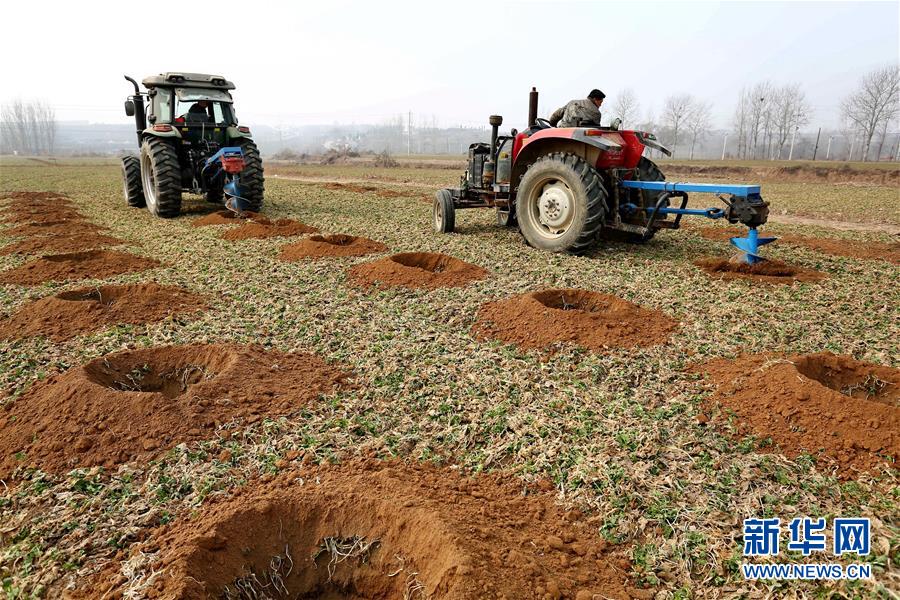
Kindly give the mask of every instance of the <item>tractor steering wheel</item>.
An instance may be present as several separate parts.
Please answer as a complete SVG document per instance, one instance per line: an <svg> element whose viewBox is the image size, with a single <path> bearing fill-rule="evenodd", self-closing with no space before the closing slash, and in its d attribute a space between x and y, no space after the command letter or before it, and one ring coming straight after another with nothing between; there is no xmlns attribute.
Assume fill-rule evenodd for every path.
<svg viewBox="0 0 900 600"><path fill-rule="evenodd" d="M535 121L536 124L540 125L541 129L553 128L554 127L547 119L541 118L536 118Z"/></svg>

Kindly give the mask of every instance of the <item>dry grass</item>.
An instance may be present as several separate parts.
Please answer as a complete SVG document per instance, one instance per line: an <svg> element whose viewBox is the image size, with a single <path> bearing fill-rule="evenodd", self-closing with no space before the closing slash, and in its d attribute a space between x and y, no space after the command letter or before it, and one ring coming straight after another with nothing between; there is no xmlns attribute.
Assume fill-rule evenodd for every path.
<svg viewBox="0 0 900 600"><path fill-rule="evenodd" d="M386 243L392 252L440 251L489 269L492 277L463 289L363 292L345 285L345 268L370 258L285 263L275 259L284 240L223 241L217 227L191 228L191 216L165 222L123 204L117 166L69 167L5 166L0 187L12 190L57 190L69 193L89 218L137 245L128 250L157 258L167 266L103 282L155 281L182 286L219 299L204 316L185 323L169 321L142 326L119 326L57 345L42 339L0 342L0 385L13 398L36 381L121 347L204 342L254 342L287 351L306 350L350 365L359 375L360 389L335 395L288 418L254 424L228 423L213 440L175 448L150 465L133 464L111 473L97 469L56 477L27 469L29 457L21 456L26 483L0 496L0 580L9 598L46 595L47 585L65 585L98 568L147 528L177 519L257 473L277 471L289 451L314 460L333 460L358 452L462 464L474 470L508 468L525 479L552 478L562 504L577 506L599 518L596 533L630 550L636 581L661 588L664 597L802 596L871 597L899 587L897 477L888 471L843 483L810 456L792 461L771 451L765 440L733 439L727 430L699 425L696 418L707 390L683 369L688 362L743 352L781 351L799 353L829 350L896 367L900 273L895 265L833 257L796 247L773 248L774 257L830 274L825 283L755 288L743 282L714 283L690 263L700 255L728 253L727 244L705 240L687 231L664 233L646 247L604 244L586 257L555 256L529 250L514 231L495 228L489 211L458 213L459 234L441 236L430 231L430 206L413 197L388 199L272 177L267 180L268 215L300 219L327 232L366 236ZM468 332L479 306L486 301L547 287L579 287L612 294L664 311L684 324L668 346L593 355L574 349L549 356L476 341ZM741 519L758 516L872 516L875 583L745 583L739 574ZM333 179L376 177L375 183L403 192L416 185L423 197L458 176L453 171L303 167L299 173ZM2 287L0 311L9 313L31 298L98 282ZM846 188L840 197L847 205L869 202L869 188ZM831 232L848 239L888 241L885 235ZM811 233L808 229L772 225L770 231ZM0 257L0 269L18 265L23 258ZM205 208L199 198L190 207Z"/></svg>

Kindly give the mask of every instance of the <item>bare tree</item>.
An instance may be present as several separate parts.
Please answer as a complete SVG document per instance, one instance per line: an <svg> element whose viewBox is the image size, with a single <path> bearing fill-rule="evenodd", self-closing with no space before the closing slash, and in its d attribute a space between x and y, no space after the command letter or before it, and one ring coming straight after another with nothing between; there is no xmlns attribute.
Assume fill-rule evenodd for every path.
<svg viewBox="0 0 900 600"><path fill-rule="evenodd" d="M772 100L773 86L768 82L762 82L753 86L749 92L749 137L748 141L751 158L757 158L761 149L765 155L766 139L770 130L771 121L770 104Z"/></svg>
<svg viewBox="0 0 900 600"><path fill-rule="evenodd" d="M617 98L613 110L613 114L614 118L621 119L622 123L627 125L632 126L636 123L640 109L639 101L634 90L630 88L625 88Z"/></svg>
<svg viewBox="0 0 900 600"><path fill-rule="evenodd" d="M711 105L706 102L698 101L695 102L686 119L686 126L691 135L690 159L694 159L694 152L697 141L701 139L708 133L711 123Z"/></svg>
<svg viewBox="0 0 900 600"><path fill-rule="evenodd" d="M784 147L790 137L801 127L809 123L811 109L799 84L788 84L776 90L773 96L773 105L774 127L776 136L773 156L781 160Z"/></svg>
<svg viewBox="0 0 900 600"><path fill-rule="evenodd" d="M3 132L4 146L12 151L27 154L52 154L55 148L55 142L57 125L54 108L42 101L36 100L27 102L20 99L16 99L8 104L4 104L0 109L0 121L3 125Z"/></svg>
<svg viewBox="0 0 900 600"><path fill-rule="evenodd" d="M841 111L844 118L858 129L862 135L862 161L868 160L869 151L874 134L885 121L891 121L898 113L898 92L900 92L900 66L890 65L870 72L861 79L858 90L844 99L841 105Z"/></svg>
<svg viewBox="0 0 900 600"><path fill-rule="evenodd" d="M662 118L663 123L667 126L670 132L673 158L675 157L677 147L679 132L683 131L687 120L695 104L694 98L688 94L678 94L667 98L664 104Z"/></svg>
<svg viewBox="0 0 900 600"><path fill-rule="evenodd" d="M732 121L732 127L737 139L737 156L741 158L746 158L749 145L749 133L750 111L751 96L748 90L742 89L739 95Z"/></svg>

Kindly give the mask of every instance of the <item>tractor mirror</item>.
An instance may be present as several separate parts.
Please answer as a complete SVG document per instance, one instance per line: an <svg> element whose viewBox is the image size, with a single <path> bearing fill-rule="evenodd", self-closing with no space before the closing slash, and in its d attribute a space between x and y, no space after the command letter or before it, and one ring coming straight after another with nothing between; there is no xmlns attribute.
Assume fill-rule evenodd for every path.
<svg viewBox="0 0 900 600"><path fill-rule="evenodd" d="M125 112L127 116L134 116L135 112L135 105L133 101L131 100L126 100L125 103Z"/></svg>

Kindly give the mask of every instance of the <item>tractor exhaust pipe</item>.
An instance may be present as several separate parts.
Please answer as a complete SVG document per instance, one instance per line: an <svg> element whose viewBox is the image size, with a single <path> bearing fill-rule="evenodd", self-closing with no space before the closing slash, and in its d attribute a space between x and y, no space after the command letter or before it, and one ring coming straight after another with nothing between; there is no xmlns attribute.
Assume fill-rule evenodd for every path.
<svg viewBox="0 0 900 600"><path fill-rule="evenodd" d="M126 113L131 107L135 121L138 144L140 145L142 140L141 138L143 130L147 128L145 110L138 83L131 77L124 75L125 79L134 85L134 95L130 97L130 107L126 102Z"/></svg>
<svg viewBox="0 0 900 600"><path fill-rule="evenodd" d="M493 160L497 149L498 131L499 126L502 125L503 117L499 115L491 115L489 118L489 124L492 126L490 148L490 155Z"/></svg>
<svg viewBox="0 0 900 600"><path fill-rule="evenodd" d="M534 86L529 94L528 124L527 122L527 128L533 127L536 123L538 112L538 92Z"/></svg>

